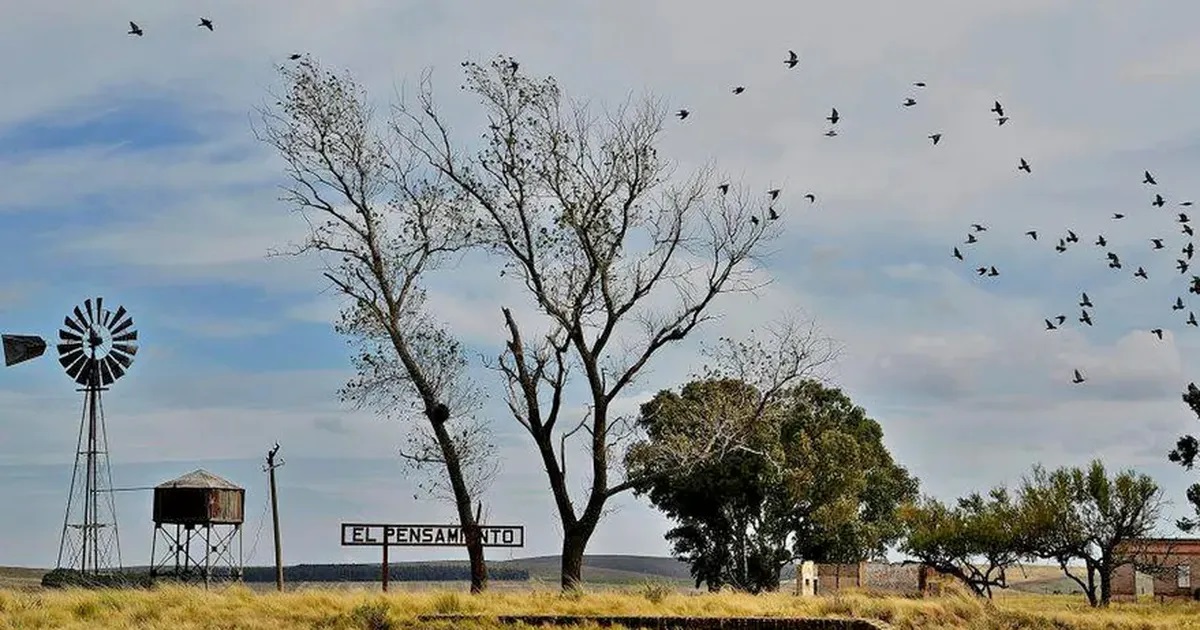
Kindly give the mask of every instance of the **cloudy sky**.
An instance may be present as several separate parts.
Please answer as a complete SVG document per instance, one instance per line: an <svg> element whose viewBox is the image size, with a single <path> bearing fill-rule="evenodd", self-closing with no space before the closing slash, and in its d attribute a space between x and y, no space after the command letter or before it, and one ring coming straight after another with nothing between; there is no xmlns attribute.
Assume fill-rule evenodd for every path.
<svg viewBox="0 0 1200 630"><path fill-rule="evenodd" d="M722 319L660 358L621 402L625 409L689 376L700 342L722 334L740 336L778 316L802 311L846 347L832 377L881 423L891 452L942 499L1018 478L1031 464L1078 465L1099 455L1112 467L1134 467L1159 479L1181 515L1189 475L1164 459L1177 436L1197 426L1178 396L1196 371L1200 332L1169 307L1177 295L1200 311L1173 264L1186 240L1174 220L1200 166L1200 40L1192 33L1200 7L1180 0L1147 11L1117 0L770 2L410 2L154 2L62 2L26 5L0 22L0 52L5 95L0 105L0 331L54 336L64 314L95 294L132 311L143 340L134 368L105 399L116 486L148 486L202 466L247 487L247 563L269 563L269 529L259 530L266 496L260 459L275 440L283 444L279 484L286 562L371 561L374 554L338 546L339 521L446 522L450 509L413 495L416 488L395 457L406 418L385 419L340 405L334 392L348 377L346 344L329 325L338 305L310 261L264 256L303 235L304 223L277 199L283 163L250 133L251 110L280 87L275 67L296 51L355 74L382 105L429 67L451 122L472 120L474 104L459 90L461 61L510 53L533 75L554 75L571 94L607 103L647 90L692 113L685 123L671 119L662 149L686 170L711 163L755 189L781 188L786 232L766 270L776 281L755 298L719 301ZM55 559L82 402L51 353L0 373L0 505L0 565L49 566ZM494 421L504 467L487 500L490 523L527 525L529 545L517 555L556 553L561 536L534 448L493 397L485 411ZM467 260L433 279L434 310L478 357L500 351L502 305L519 305L520 294L482 261ZM625 496L594 537L590 553L666 554L665 521L646 505ZM130 491L117 500L125 563L149 560L150 494ZM1095 303L1093 328L1077 323L1081 290ZM1124 269L1108 269L1097 234L1122 256ZM841 112L837 138L823 137L830 107ZM971 222L989 226L976 245L962 245ZM1053 247L1068 228L1081 240L1061 255ZM998 98L1011 121L999 128L989 108ZM1044 332L1043 318L1066 314L1064 330ZM416 550L406 558L448 557L458 551ZM795 71L781 63L789 48L802 57ZM996 266L999 277L976 278L977 265ZM145 37L126 36L128 19L143 26ZM475 362L480 382L494 388L493 376ZM1140 183L1145 168L1157 175L1156 189ZM1076 367L1089 378L1081 387L1069 383ZM201 15L214 19L215 32L196 27ZM955 244L968 256L964 264L949 256ZM1031 175L1015 169L1022 156L1033 166ZM1156 191L1167 199L1162 209L1149 205Z"/></svg>

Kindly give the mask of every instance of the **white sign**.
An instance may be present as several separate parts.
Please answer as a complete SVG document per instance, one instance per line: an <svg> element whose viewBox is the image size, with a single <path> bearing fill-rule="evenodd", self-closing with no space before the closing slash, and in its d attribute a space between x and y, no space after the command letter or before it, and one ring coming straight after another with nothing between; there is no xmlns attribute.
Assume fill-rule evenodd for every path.
<svg viewBox="0 0 1200 630"><path fill-rule="evenodd" d="M466 536L461 527L454 525L406 525L342 523L341 545L349 546L466 546ZM524 547L524 526L480 526L484 547Z"/></svg>

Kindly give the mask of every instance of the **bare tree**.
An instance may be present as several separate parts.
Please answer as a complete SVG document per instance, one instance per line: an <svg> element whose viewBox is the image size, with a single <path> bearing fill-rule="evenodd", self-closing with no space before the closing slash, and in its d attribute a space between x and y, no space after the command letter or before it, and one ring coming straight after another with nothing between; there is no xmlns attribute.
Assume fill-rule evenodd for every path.
<svg viewBox="0 0 1200 630"><path fill-rule="evenodd" d="M464 422L477 407L477 392L465 381L462 348L425 310L425 282L428 274L473 242L468 223L463 220L464 198L435 171L422 172L419 160L377 131L366 95L351 77L325 72L308 58L280 70L288 90L271 106L259 108L263 129L254 129L257 137L278 150L290 180L282 199L292 204L311 227L307 239L285 254L314 254L323 264L323 276L347 299L337 330L358 340L360 352L354 362L359 375L343 389L343 399L390 416L406 415L401 408L406 401L427 420L410 433L410 451L400 451L407 461L427 471L431 466L444 475L442 484L430 489L453 500L464 532L471 566L471 591L480 593L487 585L478 507L473 515L472 502L494 472L492 451L484 426Z"/></svg>
<svg viewBox="0 0 1200 630"><path fill-rule="evenodd" d="M511 309L502 309L509 338L499 367L510 385L510 411L532 437L541 455L563 530L562 585L565 590L579 587L583 554L610 498L637 485L637 480L610 481L614 432L621 427L609 409L661 349L688 336L697 326L712 318L712 306L717 295L756 290L756 265L765 245L779 233L779 222L769 218L767 194L753 195L736 186L721 194L710 168L677 178L672 165L655 151L669 111L655 98L630 99L617 108L600 112L564 96L553 79L533 80L521 73L515 60L501 57L487 65L466 62L466 90L479 97L489 122L482 149L470 153L459 145L436 108L427 76L415 104L397 107L396 132L473 203L485 244L526 289L551 323L549 331L527 342ZM582 509L577 509L567 485L564 454L557 456L554 431L564 407L564 392L576 370L586 387L589 411L583 423L590 438L590 483Z"/></svg>

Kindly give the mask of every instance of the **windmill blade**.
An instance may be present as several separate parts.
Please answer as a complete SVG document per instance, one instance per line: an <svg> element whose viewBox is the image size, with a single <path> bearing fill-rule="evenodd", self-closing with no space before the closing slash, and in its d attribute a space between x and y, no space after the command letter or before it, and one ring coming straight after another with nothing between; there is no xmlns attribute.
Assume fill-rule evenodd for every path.
<svg viewBox="0 0 1200 630"><path fill-rule="evenodd" d="M67 370L68 374L79 384L85 386L89 385L89 382L93 373L94 360L85 356L84 360Z"/></svg>
<svg viewBox="0 0 1200 630"><path fill-rule="evenodd" d="M84 300L84 305L88 320L88 325L94 325L98 318L98 309L94 314L92 306L92 300L89 298Z"/></svg>
<svg viewBox="0 0 1200 630"><path fill-rule="evenodd" d="M120 363L120 359L111 353L106 356L104 360L114 379L118 379L125 374L125 370ZM128 359L126 359L126 367L128 364Z"/></svg>
<svg viewBox="0 0 1200 630"><path fill-rule="evenodd" d="M110 319L110 323L114 325L125 317L127 313L126 309L122 306L119 306L116 312Z"/></svg>
<svg viewBox="0 0 1200 630"><path fill-rule="evenodd" d="M60 329L59 334L59 340L78 342L77 343L83 344L83 339L81 335L76 334L64 329Z"/></svg>
<svg viewBox="0 0 1200 630"><path fill-rule="evenodd" d="M76 320L85 330L90 327L90 323L85 318L83 313L77 305L73 310ZM83 330L79 331L83 333Z"/></svg>
<svg viewBox="0 0 1200 630"><path fill-rule="evenodd" d="M0 335L2 342L6 366L10 366L39 357L43 354L46 348L46 341L39 336L21 335Z"/></svg>
<svg viewBox="0 0 1200 630"><path fill-rule="evenodd" d="M65 325L81 335L85 334L85 328L74 322L69 316L64 318L64 325Z"/></svg>
<svg viewBox="0 0 1200 630"><path fill-rule="evenodd" d="M123 342L136 341L138 336L138 331L134 330L120 335L113 335L112 340L114 342Z"/></svg>
<svg viewBox="0 0 1200 630"><path fill-rule="evenodd" d="M99 324L103 325L104 312L102 308L102 297L95 297L95 311L96 315L94 321Z"/></svg>
<svg viewBox="0 0 1200 630"><path fill-rule="evenodd" d="M137 350L137 346L132 344L114 343L112 346L112 350L118 351L126 354L131 357L136 354Z"/></svg>
<svg viewBox="0 0 1200 630"><path fill-rule="evenodd" d="M110 370L108 362L103 360L97 361L97 367L100 377L100 386L109 386L115 379L115 378Z"/></svg>
<svg viewBox="0 0 1200 630"><path fill-rule="evenodd" d="M114 348L106 357L115 361L125 368L129 368L132 362L132 358L128 355L118 351Z"/></svg>
<svg viewBox="0 0 1200 630"><path fill-rule="evenodd" d="M133 322L132 318L127 318L126 320L118 325L111 329L111 334L115 335L119 333L132 326Z"/></svg>
<svg viewBox="0 0 1200 630"><path fill-rule="evenodd" d="M58 353L61 357L76 351L83 352L83 347L82 343L68 342L70 343L61 343L56 345Z"/></svg>
<svg viewBox="0 0 1200 630"><path fill-rule="evenodd" d="M64 367L68 375L74 379L83 367L87 360L86 355L81 351L60 357L59 361Z"/></svg>

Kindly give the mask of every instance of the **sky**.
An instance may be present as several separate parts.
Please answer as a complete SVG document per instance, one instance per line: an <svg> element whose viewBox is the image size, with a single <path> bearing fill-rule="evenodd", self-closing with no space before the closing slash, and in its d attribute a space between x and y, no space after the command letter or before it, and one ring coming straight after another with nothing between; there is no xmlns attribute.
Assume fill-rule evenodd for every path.
<svg viewBox="0 0 1200 630"><path fill-rule="evenodd" d="M277 440L285 465L277 472L285 562L371 562L373 552L339 546L339 522L452 522L451 508L420 496L396 454L411 417L383 417L339 403L336 392L350 375L348 345L330 326L340 305L311 260L266 256L305 235L305 223L278 199L284 164L251 133L252 112L282 88L276 69L293 52L307 53L330 69L350 71L383 107L430 70L444 112L467 139L477 106L460 90L461 62L511 54L534 76L554 75L571 95L603 104L648 91L692 115L668 123L661 149L684 172L711 164L752 189L782 188L783 234L762 272L774 282L754 296L718 300L719 319L660 356L616 405L628 411L660 389L679 386L696 370L700 345L721 336L742 337L782 316L807 316L845 349L829 377L880 422L892 455L920 479L923 492L943 499L1017 480L1033 465L1081 465L1098 456L1112 469L1134 468L1157 479L1173 503L1165 523L1187 513L1184 491L1196 478L1165 459L1178 436L1199 427L1179 396L1197 371L1200 330L1185 325L1187 311L1200 306L1173 265L1187 239L1173 219L1200 184L1188 179L1200 166L1200 40L1192 33L1200 5L1164 0L1153 12L1117 0L771 2L529 0L511 3L367 1L156 2L152 1L29 3L0 23L0 58L24 60L0 68L0 173L0 332L55 337L63 316L89 296L128 307L142 336L135 365L104 397L114 485L146 487L202 467L247 487L246 563L271 562L263 456ZM0 371L0 504L21 508L0 510L0 565L54 565L83 401L49 349L41 359ZM488 523L526 525L526 548L488 552L493 559L558 553L562 535L534 446L493 395L482 412L495 430L502 468L485 501ZM501 305L522 306L519 287L494 275L494 262L468 258L430 279L430 306L471 352L472 375L492 393L498 385L479 357L496 357L503 337ZM593 537L588 552L666 555L668 522L642 500L622 495ZM149 561L151 493L132 491L116 495L124 564ZM459 549L414 549L404 559L466 557ZM1094 302L1092 328L1077 323L1081 290ZM1081 240L1060 255L1053 246L1070 228ZM1098 234L1125 264L1109 270ZM831 107L839 110L838 137L824 137ZM974 245L963 244L972 222L988 226ZM989 109L997 99L1011 120L999 127ZM1042 320L1063 313L1064 329L1047 333ZM790 48L802 59L791 71L782 62ZM998 277L976 277L978 265L996 266ZM144 28L144 38L126 35L129 19ZM201 15L213 19L214 32L197 27ZM1142 184L1142 171L1154 172L1158 186ZM1149 205L1156 191L1167 199L1162 209ZM1088 378L1082 386L1070 383L1075 368ZM1170 310L1179 295L1189 310Z"/></svg>

